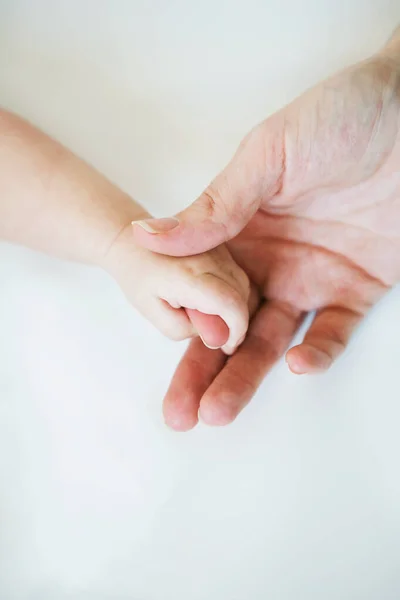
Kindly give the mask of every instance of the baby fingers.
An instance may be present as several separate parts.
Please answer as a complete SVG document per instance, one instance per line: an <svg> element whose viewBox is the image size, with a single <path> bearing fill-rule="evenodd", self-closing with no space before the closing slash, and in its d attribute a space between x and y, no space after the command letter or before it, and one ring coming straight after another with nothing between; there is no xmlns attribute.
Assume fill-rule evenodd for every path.
<svg viewBox="0 0 400 600"><path fill-rule="evenodd" d="M226 354L232 354L238 345L243 341L248 327L249 317L247 294L243 294L221 278L211 273L203 273L178 280L172 279L168 282L164 282L163 289L159 291L159 296L171 306L176 308L181 307L188 309L193 309L208 315L218 315L226 324L229 330L229 336L227 342L221 347Z"/></svg>

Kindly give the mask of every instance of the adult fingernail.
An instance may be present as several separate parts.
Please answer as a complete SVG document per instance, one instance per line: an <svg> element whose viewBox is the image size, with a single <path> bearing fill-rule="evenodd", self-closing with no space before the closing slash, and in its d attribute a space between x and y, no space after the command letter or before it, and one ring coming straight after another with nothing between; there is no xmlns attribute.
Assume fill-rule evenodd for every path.
<svg viewBox="0 0 400 600"><path fill-rule="evenodd" d="M151 219L135 221L132 222L132 225L137 225L141 227L146 231L152 234L157 234L166 233L176 228L179 224L179 220L173 217L171 218L167 218Z"/></svg>

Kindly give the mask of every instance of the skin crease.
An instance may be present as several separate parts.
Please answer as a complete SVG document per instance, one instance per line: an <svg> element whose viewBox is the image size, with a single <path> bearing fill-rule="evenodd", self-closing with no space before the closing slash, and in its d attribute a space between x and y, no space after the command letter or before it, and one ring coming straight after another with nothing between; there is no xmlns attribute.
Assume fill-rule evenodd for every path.
<svg viewBox="0 0 400 600"><path fill-rule="evenodd" d="M318 373L328 369L346 347L354 330L369 310L400 278L400 35L398 31L386 48L366 62L356 65L321 83L255 128L243 141L232 161L193 205L178 215L179 226L168 233L152 235L135 226L134 233L137 242L155 251L173 255L184 255L202 251L225 242L236 261L248 275L252 286L252 318L245 342L228 360L219 351L211 352L197 340L192 341L175 374L164 401L164 415L168 426L182 431L192 428L200 418L210 425L230 424L251 399L265 375L285 352L289 368L295 373ZM301 344L286 351L305 314L316 310L316 316Z"/></svg>

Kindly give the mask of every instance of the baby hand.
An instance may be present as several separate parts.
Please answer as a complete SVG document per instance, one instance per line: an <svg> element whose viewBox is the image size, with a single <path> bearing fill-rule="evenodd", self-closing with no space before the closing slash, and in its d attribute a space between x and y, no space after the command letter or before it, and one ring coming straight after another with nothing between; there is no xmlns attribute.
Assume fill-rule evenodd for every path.
<svg viewBox="0 0 400 600"><path fill-rule="evenodd" d="M248 278L244 272L235 262L224 245L202 254L188 257L171 257L157 254L137 246L128 231L128 236L117 241L118 250L112 247L108 261L111 266L107 269L115 278L132 304L164 334L171 339L180 340L192 337L197 334L185 309L192 309L208 315L218 315L226 324L229 330L229 337L221 350L230 355L243 340L247 330L249 318L248 305L250 288Z"/></svg>

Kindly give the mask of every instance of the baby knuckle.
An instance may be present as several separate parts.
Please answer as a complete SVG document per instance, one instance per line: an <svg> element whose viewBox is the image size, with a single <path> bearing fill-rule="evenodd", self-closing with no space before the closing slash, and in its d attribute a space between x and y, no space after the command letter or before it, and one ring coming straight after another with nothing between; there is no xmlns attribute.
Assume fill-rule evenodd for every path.
<svg viewBox="0 0 400 600"><path fill-rule="evenodd" d="M205 255L190 257L190 259L183 262L182 267L184 275L190 278L193 277L197 277L201 275L206 271L210 270L210 262Z"/></svg>
<svg viewBox="0 0 400 600"><path fill-rule="evenodd" d="M235 275L236 279L242 288L246 295L248 297L250 293L250 281L248 277L244 271L241 269L239 267Z"/></svg>

